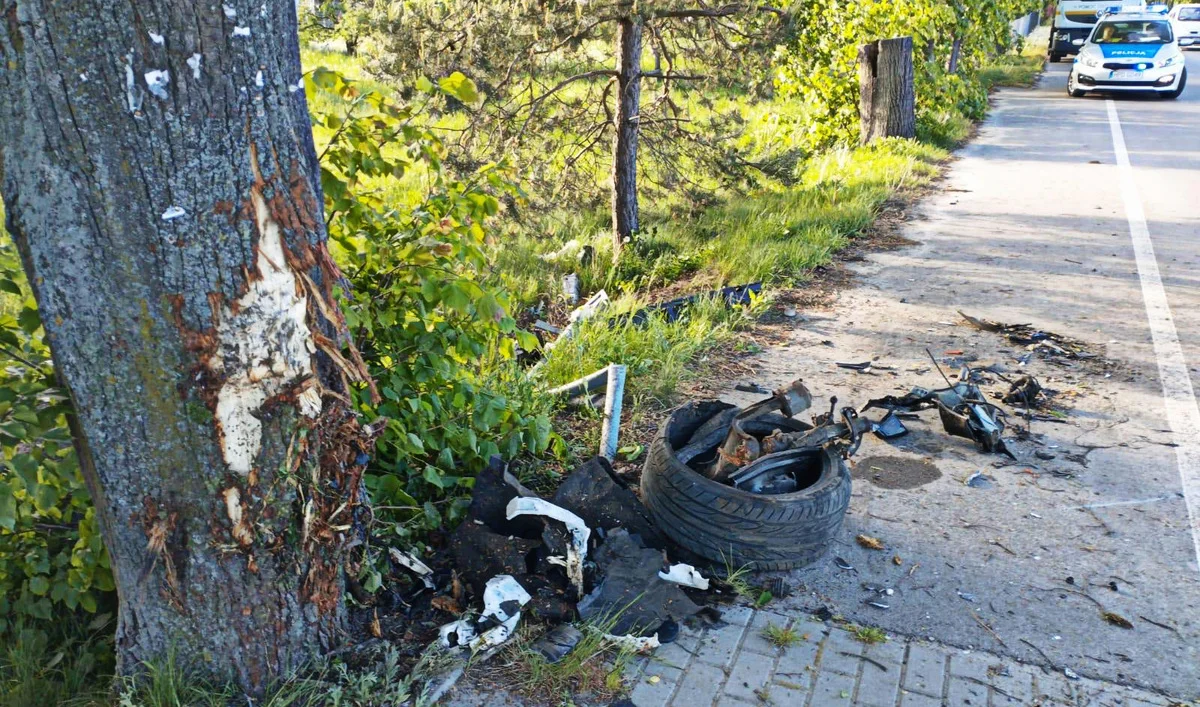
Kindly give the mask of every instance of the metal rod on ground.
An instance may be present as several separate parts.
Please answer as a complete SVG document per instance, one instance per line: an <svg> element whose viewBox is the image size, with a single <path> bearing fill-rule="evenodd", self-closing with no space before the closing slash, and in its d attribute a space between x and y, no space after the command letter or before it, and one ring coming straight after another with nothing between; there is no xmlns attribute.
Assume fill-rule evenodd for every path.
<svg viewBox="0 0 1200 707"><path fill-rule="evenodd" d="M600 450L602 456L611 461L615 459L618 447L618 442L623 393L627 369L625 365L613 364L607 368L607 382Z"/></svg>
<svg viewBox="0 0 1200 707"><path fill-rule="evenodd" d="M606 383L609 370L609 366L548 391L547 394L554 397L563 396L569 398L595 391Z"/></svg>

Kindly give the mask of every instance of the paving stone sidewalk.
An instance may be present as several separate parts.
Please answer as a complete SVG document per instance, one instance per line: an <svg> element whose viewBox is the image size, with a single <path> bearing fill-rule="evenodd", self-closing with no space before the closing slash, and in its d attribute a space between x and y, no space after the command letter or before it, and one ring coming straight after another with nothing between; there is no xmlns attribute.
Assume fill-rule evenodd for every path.
<svg viewBox="0 0 1200 707"><path fill-rule="evenodd" d="M963 650L932 642L894 637L885 643L865 645L843 628L822 623L808 617L794 618L768 611L739 607L724 611L724 625L708 629L682 631L678 639L638 662L631 699L637 707L740 707L769 705L807 707L858 705L865 707L998 707L1008 705L1159 707L1180 703L1151 692L1083 678L1076 679L986 652ZM785 649L775 648L761 634L766 626L793 627L800 641Z"/></svg>

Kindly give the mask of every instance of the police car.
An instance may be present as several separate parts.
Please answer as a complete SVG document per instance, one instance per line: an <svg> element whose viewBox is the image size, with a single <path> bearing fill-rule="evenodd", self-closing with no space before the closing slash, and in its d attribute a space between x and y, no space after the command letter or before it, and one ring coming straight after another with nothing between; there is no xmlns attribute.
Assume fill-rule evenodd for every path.
<svg viewBox="0 0 1200 707"><path fill-rule="evenodd" d="M1067 91L1071 97L1080 97L1091 91L1156 91L1160 97L1174 99L1183 93L1187 77L1184 58L1180 46L1192 46L1197 41L1189 37L1177 39L1171 21L1166 17L1167 8L1162 6L1132 11L1117 8L1101 15L1088 38L1075 40L1080 49L1068 78Z"/></svg>

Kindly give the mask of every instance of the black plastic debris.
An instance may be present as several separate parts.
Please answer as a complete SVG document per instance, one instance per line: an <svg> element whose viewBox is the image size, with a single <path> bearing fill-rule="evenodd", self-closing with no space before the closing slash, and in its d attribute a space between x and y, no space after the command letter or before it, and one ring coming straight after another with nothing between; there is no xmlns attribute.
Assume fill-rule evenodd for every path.
<svg viewBox="0 0 1200 707"><path fill-rule="evenodd" d="M540 538L544 524L540 518L533 516L519 516L510 521L506 516L506 508L511 499L518 496L534 496L532 492L525 488L505 469L505 465L499 456L492 456L487 467L477 475L472 493L472 497L464 524L473 521L478 521L494 532L505 535L513 535L528 539Z"/></svg>
<svg viewBox="0 0 1200 707"><path fill-rule="evenodd" d="M597 456L585 463L565 478L552 500L554 504L571 511L580 517L589 528L610 531L621 528L638 535L647 546L660 549L665 547L665 540L653 524L647 511L633 492L614 474L610 463L602 457Z"/></svg>
<svg viewBox="0 0 1200 707"><path fill-rule="evenodd" d="M540 655L549 663L559 663L583 639L583 633L570 624L564 623L554 627L531 645L531 649Z"/></svg>
<svg viewBox="0 0 1200 707"><path fill-rule="evenodd" d="M603 545L593 553L597 576L602 578L594 589L577 603L577 609L582 619L616 620L609 633L619 635L646 635L668 620L679 621L696 613L700 609L676 584L659 579L658 573L664 563L661 551L645 547L637 537L620 528L609 534Z"/></svg>
<svg viewBox="0 0 1200 707"><path fill-rule="evenodd" d="M539 541L495 533L487 526L468 517L459 526L450 537L450 548L459 576L480 596L488 580L497 575L524 575L534 569L537 549L542 545Z"/></svg>
<svg viewBox="0 0 1200 707"><path fill-rule="evenodd" d="M675 322L688 306L705 299L719 298L731 307L750 304L753 296L760 294L762 287L761 281L738 286L726 287L714 292L687 296L652 305L631 313L622 314L610 319L609 324L615 326L630 322L636 326L644 325L653 313L662 312L667 322Z"/></svg>
<svg viewBox="0 0 1200 707"><path fill-rule="evenodd" d="M899 438L909 432L895 412L890 411L887 415L878 422L873 425L872 431L880 438L885 440Z"/></svg>

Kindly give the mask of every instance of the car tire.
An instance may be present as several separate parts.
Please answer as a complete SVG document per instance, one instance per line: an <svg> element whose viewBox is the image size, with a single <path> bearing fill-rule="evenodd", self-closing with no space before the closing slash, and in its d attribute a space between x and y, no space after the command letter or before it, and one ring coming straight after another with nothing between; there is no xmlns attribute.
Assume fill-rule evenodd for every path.
<svg viewBox="0 0 1200 707"><path fill-rule="evenodd" d="M1083 97L1087 91L1076 88L1076 84L1074 72L1073 71L1068 75L1067 86L1067 92L1070 97L1076 98Z"/></svg>
<svg viewBox="0 0 1200 707"><path fill-rule="evenodd" d="M808 565L822 557L840 530L850 499L851 477L845 462L832 450L821 448L811 450L821 470L815 483L793 493L773 495L755 494L713 481L678 461L674 450L685 445L693 432L709 418L729 406L719 401L703 401L686 404L672 412L651 444L641 480L642 498L657 526L678 545L715 564L755 570L784 570Z"/></svg>
<svg viewBox="0 0 1200 707"><path fill-rule="evenodd" d="M1186 85L1187 77L1187 72L1185 67L1181 73L1179 84L1175 89L1170 91L1160 92L1159 95L1162 99L1173 100L1179 98L1183 92Z"/></svg>

